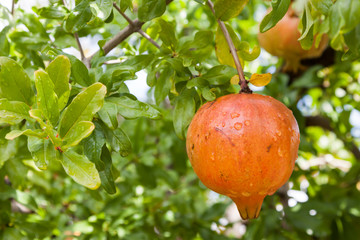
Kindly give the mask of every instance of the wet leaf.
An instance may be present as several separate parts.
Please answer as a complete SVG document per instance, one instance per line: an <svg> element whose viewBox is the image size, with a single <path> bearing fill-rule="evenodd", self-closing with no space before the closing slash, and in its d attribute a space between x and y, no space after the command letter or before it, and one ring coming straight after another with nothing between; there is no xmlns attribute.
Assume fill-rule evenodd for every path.
<svg viewBox="0 0 360 240"><path fill-rule="evenodd" d="M60 121L59 132L61 138L64 138L71 129L73 127L80 121L91 121L95 113L101 109L106 92L106 88L103 84L99 83L95 83L78 94L73 100L68 107L64 110L63 115Z"/></svg>
<svg viewBox="0 0 360 240"><path fill-rule="evenodd" d="M24 102L28 105L31 106L33 102L33 96L34 94L31 87L30 79L26 73L20 65L15 61L9 58L5 57L0 57L0 98L5 98L11 101L19 101Z"/></svg>
<svg viewBox="0 0 360 240"><path fill-rule="evenodd" d="M71 66L69 58L63 55L61 55L57 57L47 66L46 71L50 77L50 78L54 84L54 90L58 98L59 111L60 110L62 110L66 105L68 101L70 93L70 87L69 82L71 70Z"/></svg>
<svg viewBox="0 0 360 240"><path fill-rule="evenodd" d="M73 178L73 180L82 185L88 188L93 190L98 188L101 184L100 177L98 172L95 167L95 164L91 162L83 155L77 153L72 150L70 150L63 153L61 160L60 160L62 164L64 169L69 176Z"/></svg>
<svg viewBox="0 0 360 240"><path fill-rule="evenodd" d="M65 136L63 139L65 145L61 147L64 152L67 148L78 145L83 139L87 137L91 134L95 127L95 126L92 122L88 121L79 121L81 122L77 122Z"/></svg>
<svg viewBox="0 0 360 240"><path fill-rule="evenodd" d="M37 92L37 96L36 97L37 101L37 105L44 115L46 119L50 121L50 122L54 127L57 123L59 118L59 113L58 98L54 90L54 85L49 76L46 72L42 70L39 70L35 72L35 84Z"/></svg>
<svg viewBox="0 0 360 240"><path fill-rule="evenodd" d="M141 102L137 100L132 99L126 96L122 96L120 97L111 97L106 99L107 102L115 104L117 108L117 112L125 118L132 119L140 117L146 117L152 119L160 119L162 115L161 114L157 109L149 104Z"/></svg>
<svg viewBox="0 0 360 240"><path fill-rule="evenodd" d="M8 100L4 98L5 99L0 99L0 123L5 123L13 125L13 124L17 124L23 120L24 119L30 119L29 112L30 109L28 105L27 106L24 102L16 101L8 101Z"/></svg>
<svg viewBox="0 0 360 240"><path fill-rule="evenodd" d="M22 135L38 137L39 138L43 138L47 135L41 130L35 130L27 129L22 131L20 130L14 130L8 133L5 137L6 139L11 140L12 140Z"/></svg>
<svg viewBox="0 0 360 240"><path fill-rule="evenodd" d="M244 8L248 2L250 0L217 0L214 5L215 13L217 18L221 19L222 21L226 21L239 15Z"/></svg>

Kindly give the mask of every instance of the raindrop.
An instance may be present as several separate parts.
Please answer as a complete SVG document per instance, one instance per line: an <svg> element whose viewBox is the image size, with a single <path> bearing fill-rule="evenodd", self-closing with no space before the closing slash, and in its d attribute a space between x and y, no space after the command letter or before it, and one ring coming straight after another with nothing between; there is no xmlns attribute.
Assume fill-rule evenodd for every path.
<svg viewBox="0 0 360 240"><path fill-rule="evenodd" d="M251 194L248 192L242 192L242 195L246 197L249 197Z"/></svg>
<svg viewBox="0 0 360 240"><path fill-rule="evenodd" d="M214 152L212 152L210 158L211 161L215 161Z"/></svg>
<svg viewBox="0 0 360 240"><path fill-rule="evenodd" d="M236 123L235 123L234 127L236 130L240 130L242 128L242 124L238 122Z"/></svg>
<svg viewBox="0 0 360 240"><path fill-rule="evenodd" d="M245 123L246 126L249 126L250 125L250 121L248 120L246 120Z"/></svg>
<svg viewBox="0 0 360 240"><path fill-rule="evenodd" d="M276 130L276 134L279 136L281 136L281 132L278 130Z"/></svg>
<svg viewBox="0 0 360 240"><path fill-rule="evenodd" d="M225 127L225 123L222 123L222 127Z"/></svg>
<svg viewBox="0 0 360 240"><path fill-rule="evenodd" d="M241 115L239 114L234 112L234 113L231 114L231 118L233 119L238 117Z"/></svg>
<svg viewBox="0 0 360 240"><path fill-rule="evenodd" d="M282 148L278 148L278 155L281 157L283 157L284 154L283 153L281 149Z"/></svg>

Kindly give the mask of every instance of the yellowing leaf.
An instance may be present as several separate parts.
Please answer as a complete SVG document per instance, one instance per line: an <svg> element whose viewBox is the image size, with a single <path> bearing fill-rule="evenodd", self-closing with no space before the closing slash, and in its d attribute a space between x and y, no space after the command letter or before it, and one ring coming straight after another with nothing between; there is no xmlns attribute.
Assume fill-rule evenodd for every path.
<svg viewBox="0 0 360 240"><path fill-rule="evenodd" d="M249 0L217 0L214 5L215 13L216 13L216 17L222 20L222 21L226 21L230 19L239 15Z"/></svg>
<svg viewBox="0 0 360 240"><path fill-rule="evenodd" d="M236 85L239 83L239 75L237 74L233 76L230 81L231 84Z"/></svg>
<svg viewBox="0 0 360 240"><path fill-rule="evenodd" d="M235 33L231 26L226 25L227 29L232 40L234 44L242 66L244 66L244 61L252 61L256 59L260 54L260 49L257 45L253 47L252 52L250 49L250 43L243 41L241 41ZM216 55L220 63L231 66L236 68L234 61L227 42L225 37L220 27L218 27L216 34L215 40L216 50Z"/></svg>
<svg viewBox="0 0 360 240"><path fill-rule="evenodd" d="M269 73L261 74L253 73L249 81L252 84L258 87L266 86L266 85L270 83L272 75Z"/></svg>
<svg viewBox="0 0 360 240"><path fill-rule="evenodd" d="M218 59L221 64L228 65L233 67L236 68L231 52L225 37L220 27L218 27L215 38L216 54L216 55ZM238 37L233 30L229 25L226 25L227 28L231 38L234 43L235 46L239 45L241 41L240 41ZM240 56L239 56L242 67L243 65L243 61Z"/></svg>

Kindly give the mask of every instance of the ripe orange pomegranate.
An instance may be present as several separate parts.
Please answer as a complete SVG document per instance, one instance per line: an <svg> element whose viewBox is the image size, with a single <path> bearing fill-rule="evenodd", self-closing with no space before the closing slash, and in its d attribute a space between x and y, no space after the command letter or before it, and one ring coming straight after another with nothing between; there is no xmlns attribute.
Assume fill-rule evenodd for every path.
<svg viewBox="0 0 360 240"><path fill-rule="evenodd" d="M320 57L323 52L326 48L328 43L328 35L323 35L319 45L316 49L315 44L315 40L312 47L308 50L304 50L301 45L298 39L301 35L298 29L300 18L296 15L291 6L285 15L274 27L267 31L263 33L259 33L258 36L259 43L261 47L271 54L285 59L286 62L284 67L284 71L297 72L299 68L304 68L300 63L301 59L306 59Z"/></svg>
<svg viewBox="0 0 360 240"><path fill-rule="evenodd" d="M293 170L300 140L298 124L292 113L284 104L269 96L243 93L239 94L232 94L221 97L214 101L204 104L195 115L188 129L186 143L187 153L195 172L204 185L216 192L230 197L236 204L242 218L247 219L257 218L259 214L263 200L266 195L271 195L288 180Z"/></svg>

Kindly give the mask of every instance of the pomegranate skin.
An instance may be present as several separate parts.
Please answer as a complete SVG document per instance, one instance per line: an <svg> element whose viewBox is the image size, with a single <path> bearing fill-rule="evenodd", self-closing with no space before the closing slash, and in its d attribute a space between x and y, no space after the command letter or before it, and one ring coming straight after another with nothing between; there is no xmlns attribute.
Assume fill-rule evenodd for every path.
<svg viewBox="0 0 360 240"><path fill-rule="evenodd" d="M257 94L243 94L232 94L221 97L214 101L204 104L195 115L188 129L186 143L187 153L193 168L202 183L210 189L218 193L230 197L236 204L242 218L247 219L257 218L259 214L263 200L266 195L271 195L288 180L293 170L300 142L298 125L291 111L283 104L274 98Z"/></svg>
<svg viewBox="0 0 360 240"><path fill-rule="evenodd" d="M284 71L291 71L296 73L298 69L305 68L299 63L303 59L308 59L313 58L320 57L323 52L326 48L328 44L328 35L323 35L319 44L319 45L316 49L315 44L315 40L310 50L304 50L298 40L301 35L298 26L300 22L300 18L295 14L291 6L285 15L274 27L267 31L263 33L258 33L258 39L260 46L272 55L283 58L286 60Z"/></svg>

